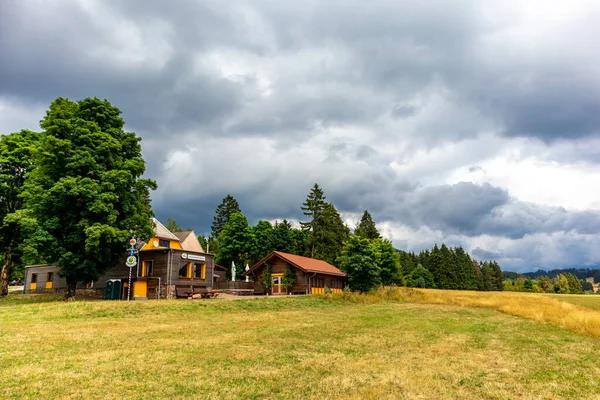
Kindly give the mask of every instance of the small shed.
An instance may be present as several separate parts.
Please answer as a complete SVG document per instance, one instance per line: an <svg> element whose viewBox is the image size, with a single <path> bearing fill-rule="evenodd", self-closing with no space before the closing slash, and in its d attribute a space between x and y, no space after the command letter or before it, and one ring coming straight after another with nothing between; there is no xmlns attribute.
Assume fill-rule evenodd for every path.
<svg viewBox="0 0 600 400"><path fill-rule="evenodd" d="M247 271L243 274L251 276L254 282L254 289L255 293L265 293L260 279L266 265L270 265L272 285L271 293L275 295L291 293L302 294L324 294L327 288L333 293L341 293L346 282L347 275L336 267L322 260L285 253L277 251L273 251L261 260L255 264ZM289 292L281 282L286 268L291 268L296 274L296 283Z"/></svg>

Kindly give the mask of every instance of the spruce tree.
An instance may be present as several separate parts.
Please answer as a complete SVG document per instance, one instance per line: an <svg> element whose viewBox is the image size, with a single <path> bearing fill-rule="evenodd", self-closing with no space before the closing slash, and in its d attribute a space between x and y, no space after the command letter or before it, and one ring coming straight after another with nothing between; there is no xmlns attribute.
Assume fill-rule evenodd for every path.
<svg viewBox="0 0 600 400"><path fill-rule="evenodd" d="M232 196L228 194L217 207L211 228L211 236L218 240L220 234L225 224L229 222L231 215L237 212L241 212L239 204L236 199Z"/></svg>
<svg viewBox="0 0 600 400"><path fill-rule="evenodd" d="M319 242L323 239L324 234L322 230L322 225L323 213L327 204L325 200L327 200L321 188L315 183L307 197L301 208L304 214L309 220L305 222L300 222L301 228L308 233L308 237L310 252L310 257L315 257L316 247Z"/></svg>
<svg viewBox="0 0 600 400"><path fill-rule="evenodd" d="M356 228L354 234L361 237L369 239L377 239L381 237L371 216L369 212L365 210L359 224Z"/></svg>
<svg viewBox="0 0 600 400"><path fill-rule="evenodd" d="M449 287L449 283L447 274L445 270L446 267L444 263L444 259L441 251L439 247L435 244L428 257L427 264L423 266L425 266L433 275L436 286L441 289L446 289Z"/></svg>
<svg viewBox="0 0 600 400"><path fill-rule="evenodd" d="M494 290L501 291L503 290L503 277L501 269L499 265L496 261L493 261L489 264L491 264L492 273L494 285Z"/></svg>
<svg viewBox="0 0 600 400"><path fill-rule="evenodd" d="M345 225L340 215L335 207L330 203L326 203L322 213L313 223L313 234L316 240L314 247L314 258L324 260L333 265L335 265L337 259L340 255L344 246L344 242L348 239L350 232L349 228Z"/></svg>

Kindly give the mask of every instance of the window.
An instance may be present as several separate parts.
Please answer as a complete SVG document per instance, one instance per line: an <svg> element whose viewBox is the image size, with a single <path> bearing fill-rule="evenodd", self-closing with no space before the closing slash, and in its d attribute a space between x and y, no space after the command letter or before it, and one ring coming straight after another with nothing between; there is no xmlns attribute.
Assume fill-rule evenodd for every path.
<svg viewBox="0 0 600 400"><path fill-rule="evenodd" d="M49 272L46 274L46 278L45 289L52 289L53 287L53 272Z"/></svg>
<svg viewBox="0 0 600 400"><path fill-rule="evenodd" d="M179 274L179 278L188 278L188 279L192 278L192 264L191 262L189 263L184 263L180 264Z"/></svg>
<svg viewBox="0 0 600 400"><path fill-rule="evenodd" d="M194 263L194 278L201 279L206 279L206 264L204 263Z"/></svg>
<svg viewBox="0 0 600 400"><path fill-rule="evenodd" d="M160 239L159 242L159 246L162 247L170 248L170 242L171 241L167 240Z"/></svg>
<svg viewBox="0 0 600 400"><path fill-rule="evenodd" d="M151 261L152 260L142 261L141 277L152 277L153 275L153 262Z"/></svg>
<svg viewBox="0 0 600 400"><path fill-rule="evenodd" d="M37 288L37 275L38 274L34 273L31 275L30 290L36 290Z"/></svg>

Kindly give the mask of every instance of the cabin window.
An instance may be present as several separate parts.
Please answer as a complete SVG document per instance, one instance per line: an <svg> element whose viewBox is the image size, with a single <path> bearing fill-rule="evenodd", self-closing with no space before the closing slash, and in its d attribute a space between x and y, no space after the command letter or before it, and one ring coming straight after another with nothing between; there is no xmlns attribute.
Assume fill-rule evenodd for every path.
<svg viewBox="0 0 600 400"><path fill-rule="evenodd" d="M153 262L150 260L146 260L148 261L143 261L142 264L141 276L144 277L152 277L153 275Z"/></svg>
<svg viewBox="0 0 600 400"><path fill-rule="evenodd" d="M34 273L31 275L30 290L36 290L37 288L37 275L38 274Z"/></svg>
<svg viewBox="0 0 600 400"><path fill-rule="evenodd" d="M179 274L179 278L188 278L188 279L192 278L192 263L190 262L188 263L184 263L180 264Z"/></svg>
<svg viewBox="0 0 600 400"><path fill-rule="evenodd" d="M206 264L204 263L195 263L194 266L194 278L201 279L206 279Z"/></svg>
<svg viewBox="0 0 600 400"><path fill-rule="evenodd" d="M52 282L53 280L53 272L49 272L47 273L46 282Z"/></svg>
<svg viewBox="0 0 600 400"><path fill-rule="evenodd" d="M170 242L171 241L167 240L160 239L159 242L159 246L162 247L170 248Z"/></svg>

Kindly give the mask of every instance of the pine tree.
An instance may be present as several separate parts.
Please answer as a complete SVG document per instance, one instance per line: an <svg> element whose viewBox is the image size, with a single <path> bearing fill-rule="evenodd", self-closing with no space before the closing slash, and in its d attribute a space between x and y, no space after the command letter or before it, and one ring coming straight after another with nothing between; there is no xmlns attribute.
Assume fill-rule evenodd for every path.
<svg viewBox="0 0 600 400"><path fill-rule="evenodd" d="M500 291L504 290L503 289L503 277L501 269L499 265L496 261L492 261L494 262L491 262L492 273L494 285L495 290Z"/></svg>
<svg viewBox="0 0 600 400"><path fill-rule="evenodd" d="M231 215L237 212L241 212L239 204L236 199L232 196L228 194L218 206L216 210L215 214L211 228L211 236L218 240L221 232L225 224L229 222Z"/></svg>
<svg viewBox="0 0 600 400"><path fill-rule="evenodd" d="M312 233L316 241L314 245L314 250L313 257L319 259L326 261L334 266L337 259L340 255L344 246L344 242L348 239L350 232L349 228L343 222L340 215L332 203L326 203L322 213L313 223L313 229Z"/></svg>
<svg viewBox="0 0 600 400"><path fill-rule="evenodd" d="M354 234L361 237L369 239L377 239L381 237L371 216L369 212L365 210L359 224L355 229Z"/></svg>
<svg viewBox="0 0 600 400"><path fill-rule="evenodd" d="M460 246L454 249L455 255L456 255L457 271L459 285L458 289L473 290L478 290L478 284L473 263L468 253L467 253Z"/></svg>
<svg viewBox="0 0 600 400"><path fill-rule="evenodd" d="M317 244L322 239L323 233L320 229L322 224L318 223L321 219L327 203L325 202L326 198L320 187L316 183L311 190L301 208L305 216L309 218L309 221L304 222L300 222L301 228L309 233L308 237L310 252L310 257L315 257L315 253Z"/></svg>
<svg viewBox="0 0 600 400"><path fill-rule="evenodd" d="M445 268L444 259L442 253L440 249L436 244L429 255L426 265L424 265L433 275L436 286L441 289L448 289L449 285L448 277Z"/></svg>
<svg viewBox="0 0 600 400"><path fill-rule="evenodd" d="M475 278L476 286L475 290L483 291L486 290L485 287L484 279L482 271L480 264L477 260L473 259L472 262L472 267L474 272Z"/></svg>
<svg viewBox="0 0 600 400"><path fill-rule="evenodd" d="M440 274L442 278L441 283L438 287L445 289L458 289L456 274L456 269L457 269L455 257L453 255L451 250L444 244L440 247L440 256L442 261L442 265L440 270Z"/></svg>

